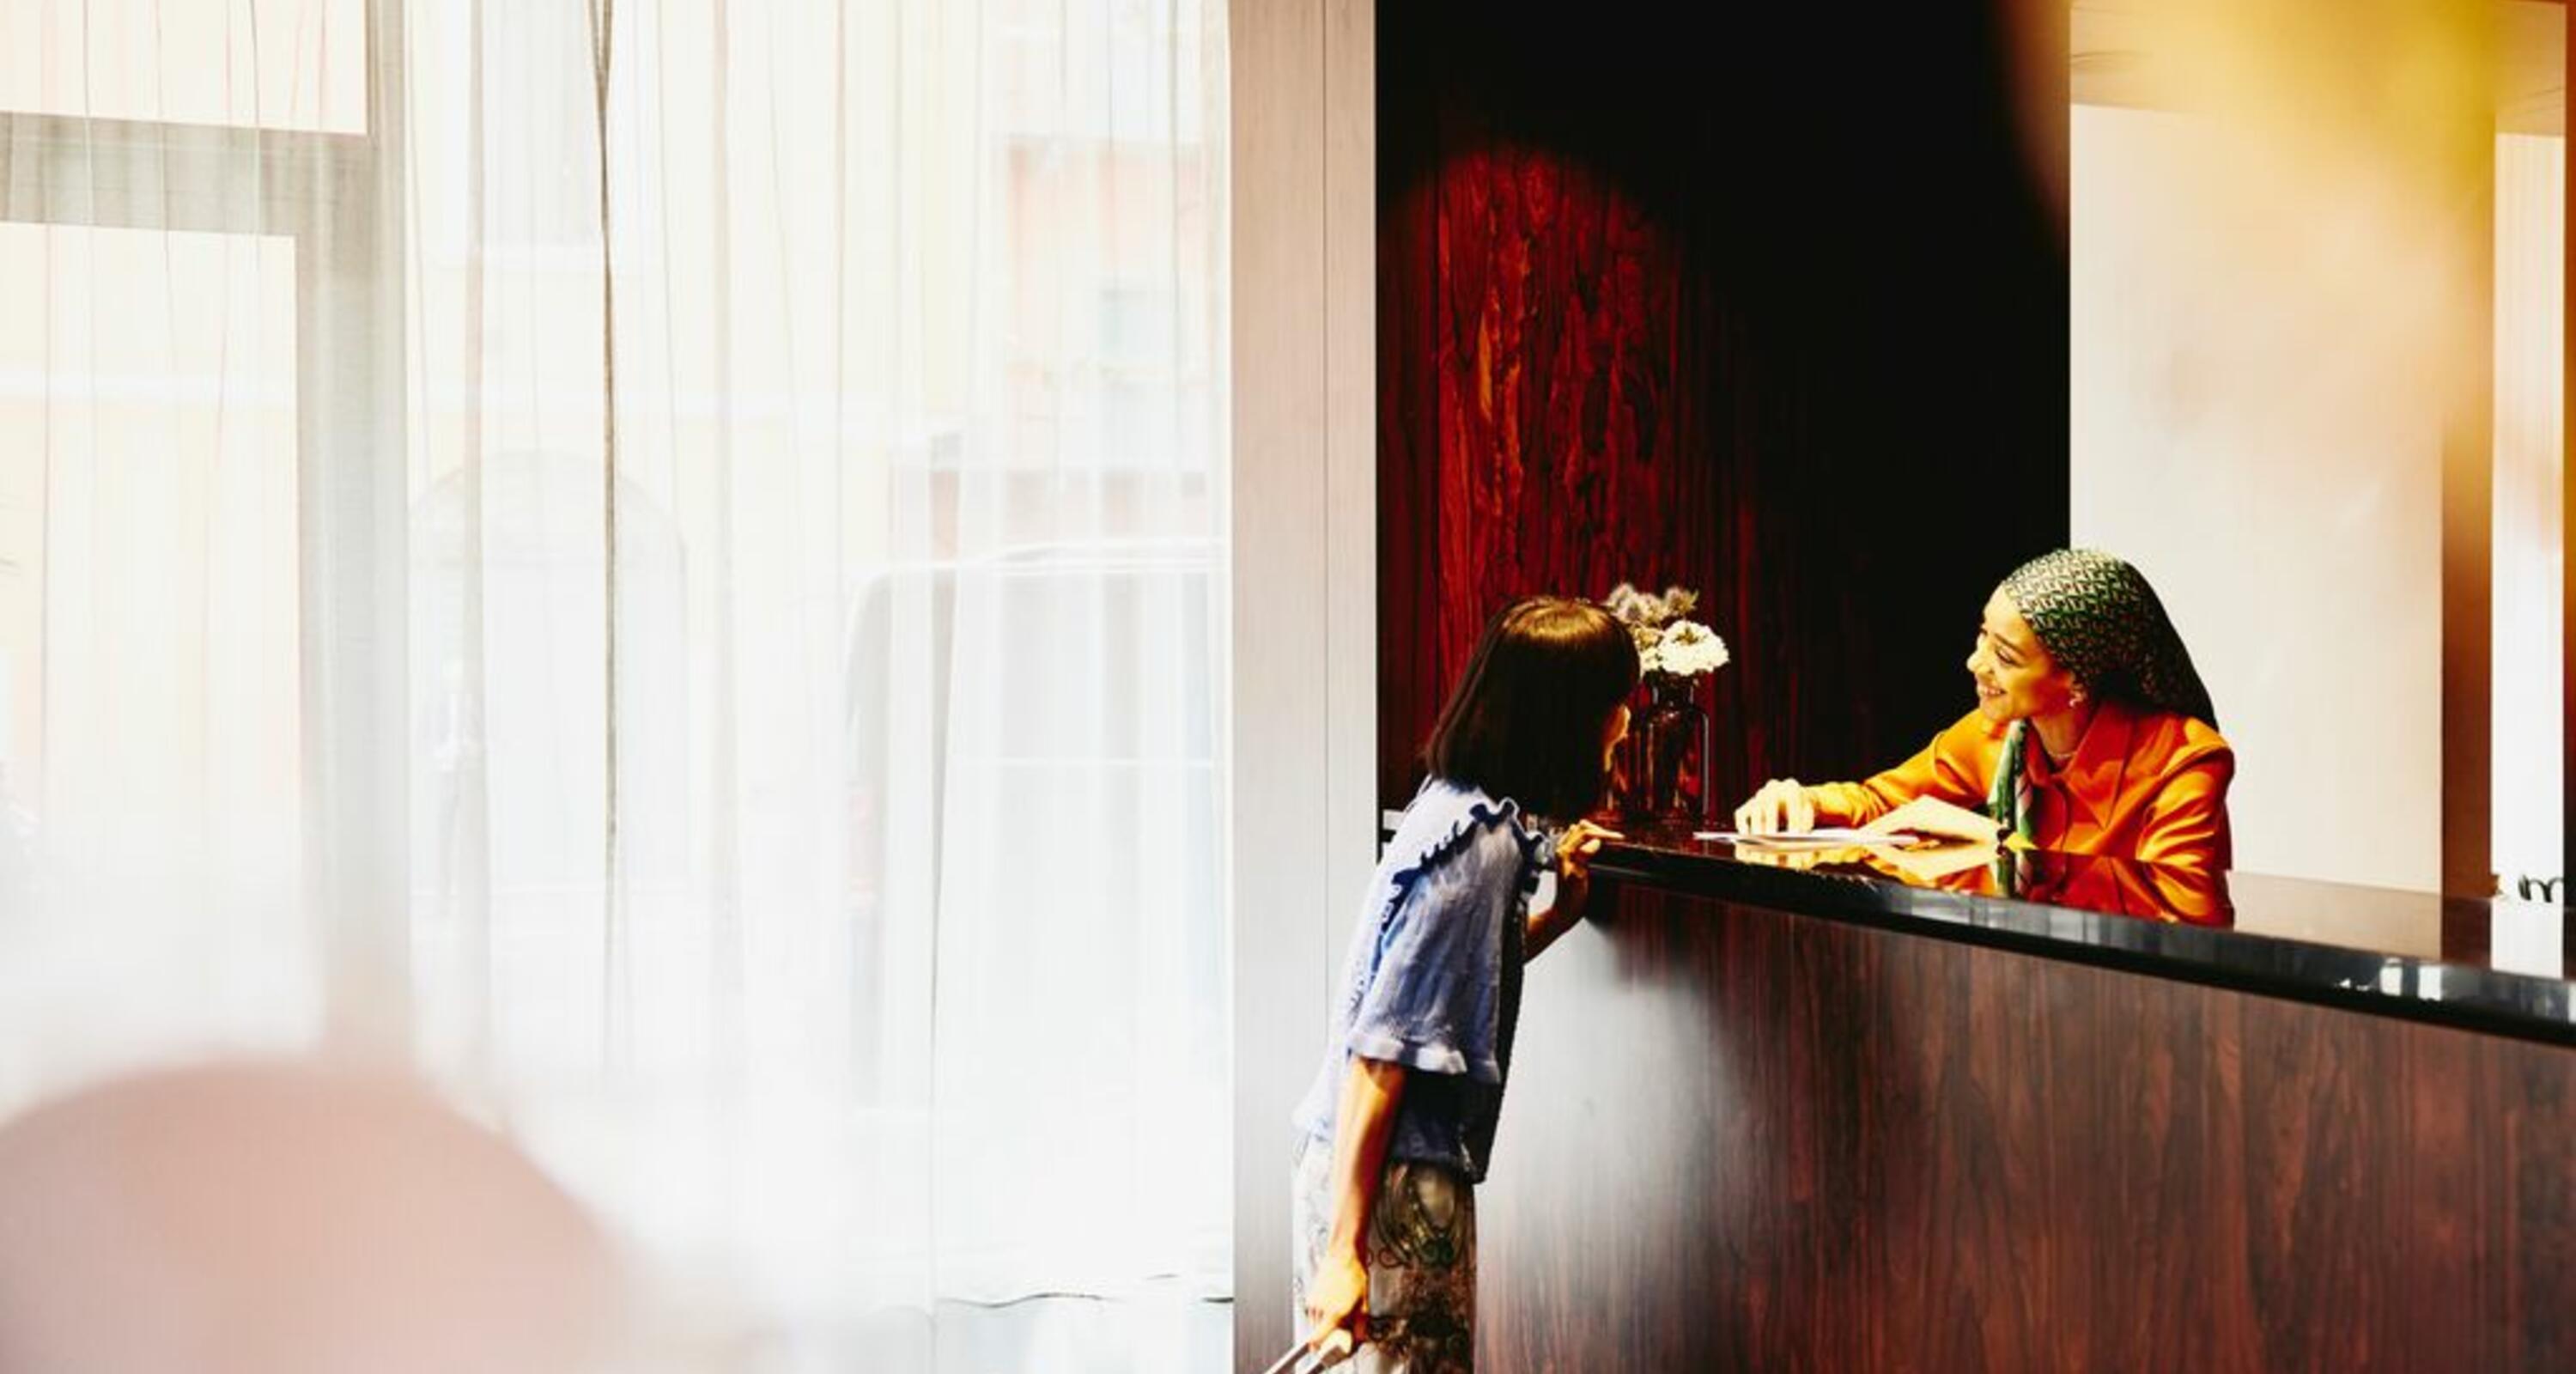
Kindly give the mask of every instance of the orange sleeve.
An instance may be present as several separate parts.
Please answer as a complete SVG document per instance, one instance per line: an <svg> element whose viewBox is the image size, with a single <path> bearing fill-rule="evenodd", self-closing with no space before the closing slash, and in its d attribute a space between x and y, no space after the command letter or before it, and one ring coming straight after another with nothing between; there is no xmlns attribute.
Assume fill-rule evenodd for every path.
<svg viewBox="0 0 2576 1374"><path fill-rule="evenodd" d="M1925 795L1975 810L1984 807L1991 766L1981 755L1993 746L1980 716L1973 712L1939 734L1912 758L1863 782L1823 783L1812 788L1820 821L1844 825L1864 825L1904 803Z"/></svg>
<svg viewBox="0 0 2576 1374"><path fill-rule="evenodd" d="M2232 755L2223 751L2196 761L2168 777L2149 804L2139 827L2134 859L2214 875L2232 867L2232 846L2225 797L2234 772Z"/></svg>
<svg viewBox="0 0 2576 1374"><path fill-rule="evenodd" d="M2096 860L2075 862L2067 879L2053 887L2037 888L2018 894L2025 898L2085 910L2183 922L2198 925L2228 926L2232 918L2220 876L2194 868L2141 866L2108 854Z"/></svg>
<svg viewBox="0 0 2576 1374"><path fill-rule="evenodd" d="M2142 871L2163 912L2182 922L2200 925L2228 926L2233 922L2233 911L2225 887L2226 880L2222 872L2194 867L2168 865Z"/></svg>

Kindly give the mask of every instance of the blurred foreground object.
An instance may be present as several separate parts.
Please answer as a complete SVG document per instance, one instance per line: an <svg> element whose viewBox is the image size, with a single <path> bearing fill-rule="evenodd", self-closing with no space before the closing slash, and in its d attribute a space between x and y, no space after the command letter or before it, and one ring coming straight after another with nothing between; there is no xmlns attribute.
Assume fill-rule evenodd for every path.
<svg viewBox="0 0 2576 1374"><path fill-rule="evenodd" d="M608 1244L583 1211L504 1140L458 1115L422 1086L398 1077L319 1065L279 1062L214 1065L151 1073L98 1085L28 1111L0 1128L0 1370L134 1374L399 1374L470 1370L553 1374L602 1367L619 1320L621 1281Z"/></svg>

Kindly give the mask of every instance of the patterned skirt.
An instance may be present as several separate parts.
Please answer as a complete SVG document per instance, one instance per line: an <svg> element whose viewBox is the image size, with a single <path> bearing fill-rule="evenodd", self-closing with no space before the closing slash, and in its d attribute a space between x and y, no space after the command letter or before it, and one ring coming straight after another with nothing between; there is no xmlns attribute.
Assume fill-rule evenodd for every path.
<svg viewBox="0 0 2576 1374"><path fill-rule="evenodd" d="M1473 1368L1476 1277L1473 1188L1455 1169L1435 1164L1390 1159L1373 1209L1364 1257L1369 1273L1369 1340L1345 1367L1357 1374L1467 1374ZM1297 1145L1292 1169L1293 1329L1302 1335L1309 1329L1304 1312L1306 1288L1329 1237L1335 1212L1331 1185L1332 1141L1308 1138Z"/></svg>

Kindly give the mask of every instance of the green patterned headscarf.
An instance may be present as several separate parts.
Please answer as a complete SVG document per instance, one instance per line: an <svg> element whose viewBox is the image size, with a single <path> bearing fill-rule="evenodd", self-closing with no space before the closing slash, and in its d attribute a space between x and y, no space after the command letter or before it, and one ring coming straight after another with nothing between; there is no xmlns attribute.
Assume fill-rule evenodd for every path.
<svg viewBox="0 0 2576 1374"><path fill-rule="evenodd" d="M2046 651L2091 694L2197 718L2215 728L2218 723L2210 697L2159 599L2138 570L2121 559L2097 551L2070 549L2044 554L2011 573L2002 584ZM2030 839L2034 825L2023 768L2028 721L2011 725L1989 796L1989 811L2007 831Z"/></svg>

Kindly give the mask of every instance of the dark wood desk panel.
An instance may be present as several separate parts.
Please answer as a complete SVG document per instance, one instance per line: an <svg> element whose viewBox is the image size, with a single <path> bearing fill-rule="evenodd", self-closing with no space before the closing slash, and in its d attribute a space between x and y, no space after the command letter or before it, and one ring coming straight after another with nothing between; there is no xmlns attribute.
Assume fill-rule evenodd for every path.
<svg viewBox="0 0 2576 1374"><path fill-rule="evenodd" d="M1533 967L1494 1175L1481 1191L1482 1363L1487 1371L1775 1369L1968 1370L2576 1369L2575 1055L2559 1047L1629 885Z"/></svg>

